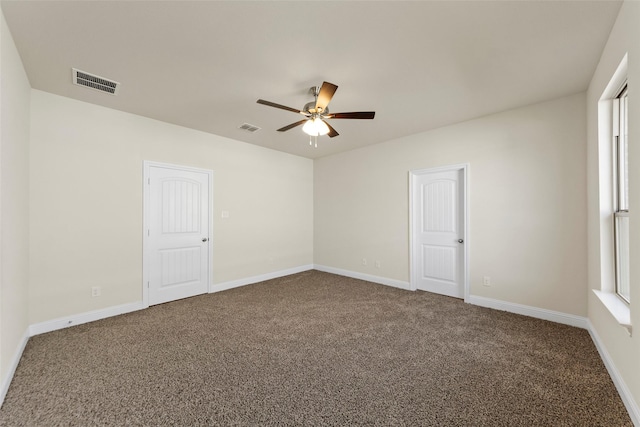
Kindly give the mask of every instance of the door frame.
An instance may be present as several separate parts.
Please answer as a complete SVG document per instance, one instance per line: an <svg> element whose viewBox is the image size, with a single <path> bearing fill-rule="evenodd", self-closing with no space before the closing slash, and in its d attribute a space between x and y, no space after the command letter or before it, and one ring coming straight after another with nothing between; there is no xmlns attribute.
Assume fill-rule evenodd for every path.
<svg viewBox="0 0 640 427"><path fill-rule="evenodd" d="M462 198L464 205L462 211L464 228L463 241L463 255L464 259L462 264L463 272L463 294L465 303L469 298L469 238L470 234L469 229L469 193L468 189L469 163L457 164L431 168L410 170L409 173L409 257L410 279L410 289L416 291L418 279L417 264L415 258L416 254L414 248L415 235L414 216L414 209L416 201L414 199L414 188L417 177L434 173L453 171L462 171L462 180L460 187L463 193Z"/></svg>
<svg viewBox="0 0 640 427"><path fill-rule="evenodd" d="M143 263L142 286L143 308L149 308L149 259L150 255L149 240L150 191L150 167L156 167L191 172L205 173L208 177L209 199L207 210L209 226L209 239L207 242L208 259L207 268L207 293L213 292L213 222L213 170L199 168L145 160L143 163L143 224L142 232L143 240L143 254L142 259Z"/></svg>

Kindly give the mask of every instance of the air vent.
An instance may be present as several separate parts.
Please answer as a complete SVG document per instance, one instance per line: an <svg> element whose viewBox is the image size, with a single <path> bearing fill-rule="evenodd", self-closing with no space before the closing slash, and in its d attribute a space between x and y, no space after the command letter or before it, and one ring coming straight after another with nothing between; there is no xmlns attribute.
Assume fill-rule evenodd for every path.
<svg viewBox="0 0 640 427"><path fill-rule="evenodd" d="M244 123L238 128L252 133L259 131L261 128L247 123Z"/></svg>
<svg viewBox="0 0 640 427"><path fill-rule="evenodd" d="M119 89L120 83L101 77L73 68L72 69L72 80L74 84L87 87L96 90L114 95L116 95Z"/></svg>

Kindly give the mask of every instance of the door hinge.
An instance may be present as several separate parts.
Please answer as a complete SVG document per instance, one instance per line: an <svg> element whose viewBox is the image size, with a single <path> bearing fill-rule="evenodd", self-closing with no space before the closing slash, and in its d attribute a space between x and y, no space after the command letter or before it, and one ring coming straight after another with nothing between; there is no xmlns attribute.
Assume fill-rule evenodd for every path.
<svg viewBox="0 0 640 427"><path fill-rule="evenodd" d="M150 288L150 283L148 280L147 285L147 287Z"/></svg>
<svg viewBox="0 0 640 427"><path fill-rule="evenodd" d="M148 185L150 185L150 178L148 178Z"/></svg>
<svg viewBox="0 0 640 427"><path fill-rule="evenodd" d="M150 236L150 229L148 229L148 231L147 235Z"/></svg>

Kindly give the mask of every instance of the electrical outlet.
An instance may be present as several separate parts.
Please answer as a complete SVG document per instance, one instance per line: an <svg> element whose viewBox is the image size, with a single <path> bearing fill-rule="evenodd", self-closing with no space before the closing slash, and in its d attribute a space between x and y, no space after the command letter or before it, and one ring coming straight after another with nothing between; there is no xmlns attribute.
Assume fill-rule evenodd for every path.
<svg viewBox="0 0 640 427"><path fill-rule="evenodd" d="M366 266L368 263L366 258L362 258L362 265Z"/></svg>
<svg viewBox="0 0 640 427"><path fill-rule="evenodd" d="M95 286L91 288L91 293L92 297L97 297L101 296L101 289L99 286Z"/></svg>
<svg viewBox="0 0 640 427"><path fill-rule="evenodd" d="M483 279L483 286L491 286L491 280L489 276L484 276Z"/></svg>
<svg viewBox="0 0 640 427"><path fill-rule="evenodd" d="M375 263L375 267L377 268L381 268L381 264L380 260L376 260Z"/></svg>

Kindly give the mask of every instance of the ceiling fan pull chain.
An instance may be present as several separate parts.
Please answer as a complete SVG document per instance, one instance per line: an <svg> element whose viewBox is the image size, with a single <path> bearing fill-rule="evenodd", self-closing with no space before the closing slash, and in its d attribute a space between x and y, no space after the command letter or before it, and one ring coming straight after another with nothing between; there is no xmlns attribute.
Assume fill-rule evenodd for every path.
<svg viewBox="0 0 640 427"><path fill-rule="evenodd" d="M315 148L317 148L317 140L318 136L316 134L315 139Z"/></svg>

